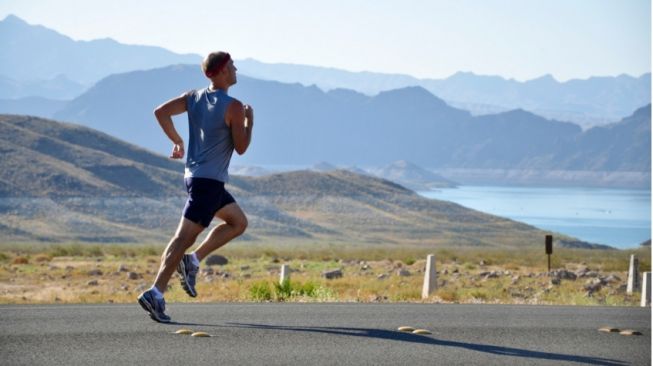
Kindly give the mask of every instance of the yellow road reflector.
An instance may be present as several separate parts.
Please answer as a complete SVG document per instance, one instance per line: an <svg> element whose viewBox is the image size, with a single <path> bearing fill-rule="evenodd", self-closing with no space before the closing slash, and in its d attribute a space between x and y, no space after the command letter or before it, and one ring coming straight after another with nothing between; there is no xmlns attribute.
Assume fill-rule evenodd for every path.
<svg viewBox="0 0 653 366"><path fill-rule="evenodd" d="M425 329L417 329L412 332L414 334L432 334L431 332Z"/></svg>
<svg viewBox="0 0 653 366"><path fill-rule="evenodd" d="M175 332L177 334L188 335L193 333L193 331L188 329L180 329Z"/></svg>
<svg viewBox="0 0 653 366"><path fill-rule="evenodd" d="M607 333L614 332L619 332L621 331L617 328L609 327L606 326L599 329L599 331L604 332L609 332Z"/></svg>
<svg viewBox="0 0 653 366"><path fill-rule="evenodd" d="M629 329L628 330L624 330L619 333L622 335L630 336L635 335L642 335L642 333L638 331Z"/></svg>
<svg viewBox="0 0 653 366"><path fill-rule="evenodd" d="M195 332L190 335L193 337L211 337L211 335L205 332Z"/></svg>
<svg viewBox="0 0 653 366"><path fill-rule="evenodd" d="M398 328L398 331L405 332L412 332L416 329L415 328L408 326L402 326Z"/></svg>

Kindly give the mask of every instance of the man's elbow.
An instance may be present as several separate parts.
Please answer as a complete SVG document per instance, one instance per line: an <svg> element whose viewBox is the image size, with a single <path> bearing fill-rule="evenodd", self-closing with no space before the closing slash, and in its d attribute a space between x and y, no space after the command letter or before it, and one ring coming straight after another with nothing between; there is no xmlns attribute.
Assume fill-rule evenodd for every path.
<svg viewBox="0 0 653 366"><path fill-rule="evenodd" d="M247 148L246 146L244 147L235 147L235 151L236 151L238 155L242 155L246 152Z"/></svg>
<svg viewBox="0 0 653 366"><path fill-rule="evenodd" d="M154 115L157 119L158 121L163 115L163 111L161 107L158 107L154 109L153 113Z"/></svg>

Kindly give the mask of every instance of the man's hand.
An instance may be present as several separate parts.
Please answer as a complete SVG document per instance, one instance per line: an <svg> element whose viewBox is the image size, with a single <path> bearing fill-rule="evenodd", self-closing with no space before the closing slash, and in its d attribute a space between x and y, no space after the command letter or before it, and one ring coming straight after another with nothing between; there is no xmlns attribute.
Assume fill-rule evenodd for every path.
<svg viewBox="0 0 653 366"><path fill-rule="evenodd" d="M248 127L252 125L254 116L253 115L253 108L249 105L246 104L242 107L244 107L245 115L247 121L246 122L245 127Z"/></svg>
<svg viewBox="0 0 653 366"><path fill-rule="evenodd" d="M184 144L182 140L181 142L174 144L173 147L171 155L169 157L173 159L182 159L184 156Z"/></svg>

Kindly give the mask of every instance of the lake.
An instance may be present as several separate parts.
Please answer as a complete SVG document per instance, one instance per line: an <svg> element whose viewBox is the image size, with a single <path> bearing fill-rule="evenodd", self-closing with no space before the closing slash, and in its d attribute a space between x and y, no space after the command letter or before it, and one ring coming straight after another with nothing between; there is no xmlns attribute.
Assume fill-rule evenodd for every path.
<svg viewBox="0 0 653 366"><path fill-rule="evenodd" d="M632 248L651 238L651 190L641 190L589 188L546 188L489 186L461 186L457 188L418 192L421 196L454 202L469 208L526 223L542 229L563 233L588 242L608 245L619 248Z"/></svg>

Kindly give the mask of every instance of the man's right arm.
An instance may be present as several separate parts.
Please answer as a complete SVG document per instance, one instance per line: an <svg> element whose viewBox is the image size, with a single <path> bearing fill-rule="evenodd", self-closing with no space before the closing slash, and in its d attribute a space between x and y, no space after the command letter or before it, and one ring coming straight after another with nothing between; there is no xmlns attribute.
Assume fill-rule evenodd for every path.
<svg viewBox="0 0 653 366"><path fill-rule="evenodd" d="M165 133L173 143L173 149L170 158L177 159L183 158L184 154L184 144L183 140L175 129L174 124L172 120L172 116L186 112L186 99L187 93L172 99L162 104L155 109L154 114L158 122Z"/></svg>

